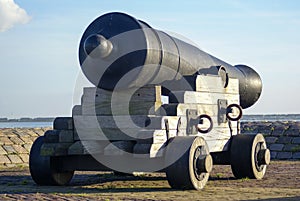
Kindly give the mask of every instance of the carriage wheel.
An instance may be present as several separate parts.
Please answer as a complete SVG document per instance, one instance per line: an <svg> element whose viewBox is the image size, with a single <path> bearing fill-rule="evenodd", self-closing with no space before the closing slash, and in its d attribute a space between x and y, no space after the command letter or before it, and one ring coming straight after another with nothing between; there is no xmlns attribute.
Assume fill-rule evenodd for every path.
<svg viewBox="0 0 300 201"><path fill-rule="evenodd" d="M211 172L213 164L212 158L205 140L201 137L197 137L176 137L172 139L169 143L167 147L166 154L166 164L169 165L166 169L166 173L168 181L171 187L175 189L194 189L199 190L203 188L207 182L209 177L209 173Z"/></svg>
<svg viewBox="0 0 300 201"><path fill-rule="evenodd" d="M42 136L37 138L33 144L31 149L30 151L29 162L29 166L32 179L34 180L36 184L41 185L65 185L70 182L74 174L74 171L70 171L62 172L56 171L54 167L53 169L53 164L55 164L55 158L51 158L50 156L41 156L40 154L41 146L43 145L44 141L44 137Z"/></svg>
<svg viewBox="0 0 300 201"><path fill-rule="evenodd" d="M265 176L267 166L270 162L270 152L267 148L266 143L264 137L260 133L256 135L239 135L233 136L231 144L231 168L233 173L236 178L245 178L247 177L251 179L261 179Z"/></svg>

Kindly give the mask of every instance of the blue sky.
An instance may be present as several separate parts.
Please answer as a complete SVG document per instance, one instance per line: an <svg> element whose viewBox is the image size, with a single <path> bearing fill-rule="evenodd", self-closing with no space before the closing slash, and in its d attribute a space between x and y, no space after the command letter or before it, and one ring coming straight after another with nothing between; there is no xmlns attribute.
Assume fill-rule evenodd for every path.
<svg viewBox="0 0 300 201"><path fill-rule="evenodd" d="M50 0L16 0L13 2L26 11L28 19L26 22L15 22L12 27L0 33L0 117L14 118L27 116L31 117L48 116L70 116L73 103L73 92L80 69L78 62L77 52L81 35L90 22L102 14L113 11L120 11L125 12L145 21L155 28L180 34L190 39L196 43L205 51L231 64L246 64L256 69L262 77L264 86L261 98L256 105L245 111L245 114L300 113L300 70L299 66L300 62L300 1L286 0L267 0L263 1L255 0L223 0L201 1L197 0L183 1L176 0L168 1L115 0L107 1L92 0L86 1L62 0L58 1ZM4 10L0 10L0 27L1 25L1 14ZM0 0L4 2L8 0Z"/></svg>

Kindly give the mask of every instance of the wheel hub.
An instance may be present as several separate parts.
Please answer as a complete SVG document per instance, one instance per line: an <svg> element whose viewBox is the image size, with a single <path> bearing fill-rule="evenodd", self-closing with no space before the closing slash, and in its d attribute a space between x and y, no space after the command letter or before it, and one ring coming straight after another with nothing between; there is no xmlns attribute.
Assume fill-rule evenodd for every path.
<svg viewBox="0 0 300 201"><path fill-rule="evenodd" d="M255 150L255 162L256 168L258 171L262 171L265 165L269 165L270 163L271 158L270 154L270 150L265 147L267 146L263 145L265 144L261 142L257 144Z"/></svg>
<svg viewBox="0 0 300 201"><path fill-rule="evenodd" d="M194 173L195 175L198 180L202 180L205 174L211 172L213 167L213 162L212 158L210 154L206 154L202 152L205 152L201 149L203 149L203 147L198 147L195 152L194 159Z"/></svg>
<svg viewBox="0 0 300 201"><path fill-rule="evenodd" d="M263 149L259 151L257 156L258 158L258 163L261 165L269 165L270 163L271 157L270 150L268 149Z"/></svg>

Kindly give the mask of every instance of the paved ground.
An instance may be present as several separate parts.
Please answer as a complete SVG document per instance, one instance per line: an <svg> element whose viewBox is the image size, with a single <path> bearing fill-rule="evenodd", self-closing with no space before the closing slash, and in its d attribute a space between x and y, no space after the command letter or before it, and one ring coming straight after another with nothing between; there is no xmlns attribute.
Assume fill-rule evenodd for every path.
<svg viewBox="0 0 300 201"><path fill-rule="evenodd" d="M170 189L166 180L164 174L145 174L135 177L119 177L115 176L110 173L96 172L77 172L70 185L63 187L48 187L35 185L31 178L27 169L2 169L0 172L0 200L95 200L176 200L256 200L260 199L267 200L300 200L300 161L278 161L272 163L269 167L265 179L260 181L246 179L238 180L234 180L229 166L215 166L210 179L205 188L201 191L179 191Z"/></svg>

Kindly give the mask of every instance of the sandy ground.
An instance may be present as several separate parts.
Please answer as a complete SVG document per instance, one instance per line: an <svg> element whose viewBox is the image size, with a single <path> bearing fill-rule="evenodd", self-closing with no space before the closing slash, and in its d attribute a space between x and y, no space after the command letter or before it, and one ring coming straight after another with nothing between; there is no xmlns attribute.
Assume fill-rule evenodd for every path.
<svg viewBox="0 0 300 201"><path fill-rule="evenodd" d="M234 179L229 166L215 166L209 181L202 191L196 191L192 190L186 191L182 191L174 190L170 188L164 174L159 173L145 174L138 176L115 176L111 173L95 172L77 172L69 185L61 187L45 186L37 186L32 180L27 168L11 169L4 169L0 170L0 200L96 200L159 200L259 200L289 200L300 200L300 161L272 161L263 180L252 180L246 179L238 180Z"/></svg>

